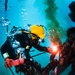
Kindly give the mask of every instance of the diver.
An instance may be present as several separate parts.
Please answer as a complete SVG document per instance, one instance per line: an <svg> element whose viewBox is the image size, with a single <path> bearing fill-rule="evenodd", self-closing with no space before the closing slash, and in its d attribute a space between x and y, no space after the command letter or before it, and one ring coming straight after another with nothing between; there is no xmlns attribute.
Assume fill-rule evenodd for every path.
<svg viewBox="0 0 75 75"><path fill-rule="evenodd" d="M30 66L25 66L29 64L28 63L32 65L33 66L35 66L40 72L41 70L41 66L36 62L32 59L29 53L31 48L33 47L40 51L44 51L49 52L53 50L49 47L44 47L39 44L42 42L44 42L45 34L44 27L43 26L34 24L35 25L31 25L30 27L30 31L28 31L24 29L20 28L22 27L15 27L14 25L7 37L7 39L3 45L2 45L1 49L1 53L5 61L5 66L8 68L12 68L10 67L15 66L17 74L18 72L22 72L26 75L32 75L33 74L32 71L30 73L30 68L31 70Z"/></svg>
<svg viewBox="0 0 75 75"><path fill-rule="evenodd" d="M56 75L60 75L70 64L71 66L71 70L69 74L67 75L75 75L75 27L71 27L73 28L69 28L67 31L67 39L65 43L64 41L64 45L63 43L59 57L59 61L57 73Z"/></svg>

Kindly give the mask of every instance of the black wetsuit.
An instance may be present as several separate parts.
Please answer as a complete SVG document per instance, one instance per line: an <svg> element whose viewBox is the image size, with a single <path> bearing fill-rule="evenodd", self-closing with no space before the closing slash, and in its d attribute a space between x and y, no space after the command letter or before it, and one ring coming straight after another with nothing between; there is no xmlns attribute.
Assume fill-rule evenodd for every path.
<svg viewBox="0 0 75 75"><path fill-rule="evenodd" d="M1 53L3 57L3 54L7 52L9 54L9 58L13 59L17 59L18 57L18 50L19 50L22 56L22 58L29 59L30 59L30 54L29 53L32 46L40 51L47 51L47 48L45 47L40 46L38 40L37 39L33 40L31 38L30 34L22 31L18 31L20 32L10 33L10 35L8 35L6 42L2 45L1 49ZM24 66L23 65L19 66L22 68L19 70L24 71L25 71L24 68ZM36 62L32 63L34 62L31 63L33 64ZM34 66L35 66L35 65L34 64Z"/></svg>
<svg viewBox="0 0 75 75"><path fill-rule="evenodd" d="M38 40L32 40L30 36L30 34L23 32L19 32L21 33L16 33L18 34L8 36L6 42L2 45L1 50L1 54L4 54L5 52L9 52L8 53L10 57L10 58L15 59L17 58L17 51L15 51L19 48L23 48L25 49L21 51L24 51L24 53L26 56L26 58L29 58L30 56L29 52L32 46L40 51L47 51L47 48L45 47L40 46ZM18 47L13 47L13 45L16 45ZM28 47L28 48L25 47L29 46ZM17 44L18 43L20 44Z"/></svg>

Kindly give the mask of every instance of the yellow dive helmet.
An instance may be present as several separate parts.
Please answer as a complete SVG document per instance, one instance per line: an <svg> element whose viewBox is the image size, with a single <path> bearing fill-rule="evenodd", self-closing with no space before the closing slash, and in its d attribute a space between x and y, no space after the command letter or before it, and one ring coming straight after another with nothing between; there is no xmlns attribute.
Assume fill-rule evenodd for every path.
<svg viewBox="0 0 75 75"><path fill-rule="evenodd" d="M44 39L45 38L45 34L43 26L34 24L35 25L30 26L30 32L36 35L41 39Z"/></svg>

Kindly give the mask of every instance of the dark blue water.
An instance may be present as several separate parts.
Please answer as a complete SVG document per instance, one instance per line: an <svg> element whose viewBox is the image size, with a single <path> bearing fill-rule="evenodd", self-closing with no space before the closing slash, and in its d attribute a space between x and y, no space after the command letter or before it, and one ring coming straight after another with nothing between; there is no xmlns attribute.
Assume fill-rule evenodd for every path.
<svg viewBox="0 0 75 75"><path fill-rule="evenodd" d="M46 0L8 0L7 5L7 9L5 12L5 0L0 0L0 48L5 41L7 36L7 29L5 25L4 27L5 23L9 26L9 28L8 32L10 32L11 28L14 26L19 26L25 28L27 28L27 24L32 24L30 25L36 24L40 24L46 27L47 30L49 26L50 27L52 25L48 26L49 22L50 24L50 19L48 19L47 15L48 13L44 11L46 10L48 6L46 2L48 1ZM68 7L69 4L73 1L75 0L55 0L55 3L58 9L57 10L55 13L56 14L55 17L56 20L59 24L58 28L55 29L62 28L61 31L64 30L66 31L69 27L71 27L75 26L75 23L71 21L71 20L68 15L70 12L69 8ZM35 60L39 62L42 66L43 67L45 67L49 61L50 54L46 53L41 55L33 58L35 59ZM12 75L12 74L9 69L6 69L4 65L4 60L1 55L0 53L0 75ZM49 47L50 45L51 47L51 42L49 38L48 40L48 36L47 34L44 45L43 42L41 45ZM60 75L68 75L69 71L70 71L70 67L68 68L66 68L68 69L64 71L63 74ZM38 53L41 53L35 49L35 51L30 53L32 56ZM66 35L64 31L63 38L61 38L61 39L63 43L66 39ZM15 70L13 66L12 69L14 71L15 75L18 75L15 72ZM8 23L3 20L8 19ZM56 25L53 26L56 27ZM53 19L52 20L53 22ZM58 57L57 58L58 60Z"/></svg>

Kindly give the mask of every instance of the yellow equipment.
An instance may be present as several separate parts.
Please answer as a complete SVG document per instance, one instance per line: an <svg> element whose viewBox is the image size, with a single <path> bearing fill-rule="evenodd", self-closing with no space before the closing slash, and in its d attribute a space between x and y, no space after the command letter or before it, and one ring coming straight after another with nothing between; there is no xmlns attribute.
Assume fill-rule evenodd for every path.
<svg viewBox="0 0 75 75"><path fill-rule="evenodd" d="M35 24L31 26L30 27L30 33L32 33L38 36L39 38L44 39L45 38L45 34L43 26L39 25L41 26ZM34 39L33 35L32 38Z"/></svg>

